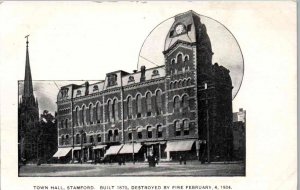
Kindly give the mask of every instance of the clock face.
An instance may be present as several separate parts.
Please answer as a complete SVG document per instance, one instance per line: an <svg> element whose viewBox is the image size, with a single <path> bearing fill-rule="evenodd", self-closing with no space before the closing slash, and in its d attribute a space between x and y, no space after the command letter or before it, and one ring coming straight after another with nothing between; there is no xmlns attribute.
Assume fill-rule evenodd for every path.
<svg viewBox="0 0 300 190"><path fill-rule="evenodd" d="M185 30L184 25L180 24L177 26L176 26L175 30L177 34L182 34L184 31Z"/></svg>

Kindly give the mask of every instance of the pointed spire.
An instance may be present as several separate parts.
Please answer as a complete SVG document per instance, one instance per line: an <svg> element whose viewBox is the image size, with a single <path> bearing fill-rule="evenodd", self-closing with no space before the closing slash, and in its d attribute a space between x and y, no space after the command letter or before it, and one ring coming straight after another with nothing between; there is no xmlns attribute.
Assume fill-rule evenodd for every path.
<svg viewBox="0 0 300 190"><path fill-rule="evenodd" d="M29 56L28 43L29 45L28 39L29 35L25 36L26 39L27 37L26 46L26 62L25 71L24 88L24 92L23 96L26 97L31 97L29 96L33 95L33 90L32 79L30 65Z"/></svg>

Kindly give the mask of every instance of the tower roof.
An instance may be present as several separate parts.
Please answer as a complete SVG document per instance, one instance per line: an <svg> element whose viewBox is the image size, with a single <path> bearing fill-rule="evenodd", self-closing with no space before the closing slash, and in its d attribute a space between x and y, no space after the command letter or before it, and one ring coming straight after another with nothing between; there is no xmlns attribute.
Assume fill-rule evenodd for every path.
<svg viewBox="0 0 300 190"><path fill-rule="evenodd" d="M26 58L25 73L24 86L24 90L23 97L29 97L33 95L33 90L32 79L30 65L29 56L28 43L29 45L28 38L29 35L28 35L24 38L27 38L26 45Z"/></svg>

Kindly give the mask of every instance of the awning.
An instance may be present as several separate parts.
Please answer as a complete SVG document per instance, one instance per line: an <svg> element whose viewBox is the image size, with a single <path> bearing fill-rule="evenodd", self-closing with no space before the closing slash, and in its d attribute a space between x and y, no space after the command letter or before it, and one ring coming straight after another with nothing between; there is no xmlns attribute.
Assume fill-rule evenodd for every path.
<svg viewBox="0 0 300 190"><path fill-rule="evenodd" d="M118 145L116 146L112 146L106 151L105 156L111 155L115 155L119 153L120 149L124 146L122 145Z"/></svg>
<svg viewBox="0 0 300 190"><path fill-rule="evenodd" d="M73 150L81 150L81 147L74 147ZM84 147L83 146L83 148L84 148Z"/></svg>
<svg viewBox="0 0 300 190"><path fill-rule="evenodd" d="M58 151L52 156L55 157L63 157L67 155L71 150L71 148L58 148Z"/></svg>
<svg viewBox="0 0 300 190"><path fill-rule="evenodd" d="M133 153L133 149L134 149L134 153L138 153L142 146L140 143L134 143L134 147L132 143L128 144L125 144L119 153L120 154L124 154Z"/></svg>
<svg viewBox="0 0 300 190"><path fill-rule="evenodd" d="M178 151L187 151L191 150L192 146L195 141L196 140L187 140L183 141L175 141L167 142L167 146L165 150L165 152Z"/></svg>
<svg viewBox="0 0 300 190"><path fill-rule="evenodd" d="M160 142L157 141L155 142L145 142L142 144L147 145L163 144L166 144L166 141L158 141Z"/></svg>
<svg viewBox="0 0 300 190"><path fill-rule="evenodd" d="M92 148L95 149L93 150L105 148L107 146L105 145L98 145Z"/></svg>

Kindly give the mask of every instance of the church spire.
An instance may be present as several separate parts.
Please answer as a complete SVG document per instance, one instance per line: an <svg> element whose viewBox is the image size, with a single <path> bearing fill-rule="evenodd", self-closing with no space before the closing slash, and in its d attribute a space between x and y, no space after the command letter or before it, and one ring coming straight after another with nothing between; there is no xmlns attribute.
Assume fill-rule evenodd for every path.
<svg viewBox="0 0 300 190"><path fill-rule="evenodd" d="M33 90L32 79L30 65L29 56L28 43L29 45L28 39L29 35L25 36L26 39L27 37L26 46L26 62L25 71L24 88L24 92L23 96L26 97L31 97L29 96L33 95Z"/></svg>

